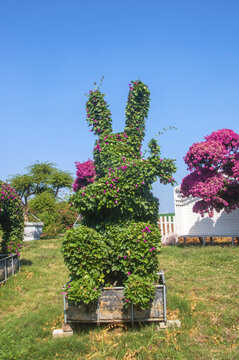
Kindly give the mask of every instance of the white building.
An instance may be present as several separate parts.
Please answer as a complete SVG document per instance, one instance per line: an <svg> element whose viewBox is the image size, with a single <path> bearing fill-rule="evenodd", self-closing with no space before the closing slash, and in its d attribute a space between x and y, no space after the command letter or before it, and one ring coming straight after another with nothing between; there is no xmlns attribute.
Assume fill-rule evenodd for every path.
<svg viewBox="0 0 239 360"><path fill-rule="evenodd" d="M195 202L199 200L191 197L189 198L183 198L180 192L180 186L174 188L175 223L174 232L179 236L223 236L227 237L232 236L239 237L239 208L235 210L228 214L224 210L219 213L215 212L213 218L210 218L207 214L202 218L200 214L194 213L192 209Z"/></svg>

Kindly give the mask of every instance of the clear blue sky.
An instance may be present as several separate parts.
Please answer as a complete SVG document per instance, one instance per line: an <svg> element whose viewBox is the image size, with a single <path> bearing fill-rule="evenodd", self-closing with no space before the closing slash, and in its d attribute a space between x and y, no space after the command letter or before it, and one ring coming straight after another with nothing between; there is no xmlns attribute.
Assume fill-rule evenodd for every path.
<svg viewBox="0 0 239 360"><path fill-rule="evenodd" d="M140 79L148 85L151 92L151 104L146 129L145 145L162 127L176 126L178 131L169 131L159 138L163 156L175 158L178 168L175 177L179 184L187 172L183 157L193 142L202 141L204 136L219 128L229 128L239 133L239 1L235 0L122 0L118 1L46 0L37 1L27 0L0 0L0 91L1 153L0 179L5 180L11 175L24 172L24 168L37 160L55 162L58 168L75 173L74 161L84 162L91 157L95 138L85 122L85 93L93 87L93 82L105 76L102 88L112 112L114 131L121 131L124 126L124 112L130 80ZM155 194L161 200L160 212L173 211L173 192L171 187L157 184L153 185Z"/></svg>

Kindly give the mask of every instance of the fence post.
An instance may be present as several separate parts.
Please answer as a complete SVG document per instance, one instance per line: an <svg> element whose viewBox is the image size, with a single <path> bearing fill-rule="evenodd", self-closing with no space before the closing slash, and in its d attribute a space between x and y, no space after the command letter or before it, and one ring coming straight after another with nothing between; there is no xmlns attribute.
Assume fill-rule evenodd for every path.
<svg viewBox="0 0 239 360"><path fill-rule="evenodd" d="M176 226L175 220L175 216L173 216L172 230L174 232L176 232L175 228Z"/></svg>
<svg viewBox="0 0 239 360"><path fill-rule="evenodd" d="M169 234L168 233L167 222L167 216L164 216L164 221L165 235Z"/></svg>
<svg viewBox="0 0 239 360"><path fill-rule="evenodd" d="M164 235L163 230L162 217L160 217L159 220L160 228L161 236L163 236Z"/></svg>
<svg viewBox="0 0 239 360"><path fill-rule="evenodd" d="M168 220L169 228L169 234L172 233L172 224L171 217L170 215Z"/></svg>

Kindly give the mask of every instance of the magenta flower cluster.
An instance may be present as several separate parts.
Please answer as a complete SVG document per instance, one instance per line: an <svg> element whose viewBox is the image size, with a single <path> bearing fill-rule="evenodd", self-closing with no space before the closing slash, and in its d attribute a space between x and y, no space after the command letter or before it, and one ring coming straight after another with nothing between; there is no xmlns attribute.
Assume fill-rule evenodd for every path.
<svg viewBox="0 0 239 360"><path fill-rule="evenodd" d="M76 173L76 178L74 183L73 184L73 189L75 192L79 190L80 189L84 188L91 183L94 183L96 176L95 168L94 163L93 161L89 159L89 160L83 163L77 162L75 162L77 170Z"/></svg>
<svg viewBox="0 0 239 360"><path fill-rule="evenodd" d="M184 158L186 164L191 173L183 179L181 186L181 192L186 197L190 196L201 199L195 203L193 211L201 214L202 216L207 213L212 217L215 209L218 212L224 209L229 212L239 207L239 135L230 129L221 129L205 137L206 141L193 144Z"/></svg>
<svg viewBox="0 0 239 360"><path fill-rule="evenodd" d="M1 243L1 253L10 254L15 254L20 255L20 250L22 246L23 229L24 225L23 214L23 208L22 203L20 198L14 189L8 184L0 181L0 224L2 225L3 235L3 239Z"/></svg>

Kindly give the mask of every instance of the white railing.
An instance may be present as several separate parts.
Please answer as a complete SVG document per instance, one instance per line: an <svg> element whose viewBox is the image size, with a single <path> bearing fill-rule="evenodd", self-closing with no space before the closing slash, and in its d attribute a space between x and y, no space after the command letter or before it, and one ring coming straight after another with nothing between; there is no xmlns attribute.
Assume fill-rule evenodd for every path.
<svg viewBox="0 0 239 360"><path fill-rule="evenodd" d="M162 236L168 235L174 233L175 229L175 216L171 217L172 216L160 216L158 221L158 225Z"/></svg>

